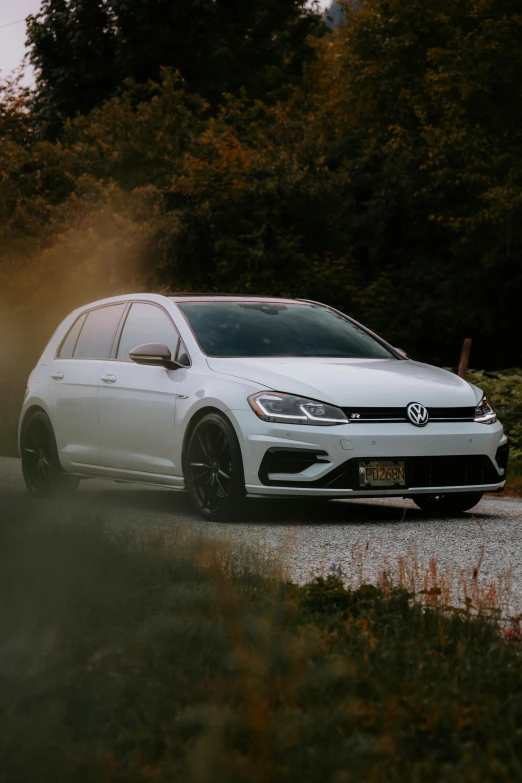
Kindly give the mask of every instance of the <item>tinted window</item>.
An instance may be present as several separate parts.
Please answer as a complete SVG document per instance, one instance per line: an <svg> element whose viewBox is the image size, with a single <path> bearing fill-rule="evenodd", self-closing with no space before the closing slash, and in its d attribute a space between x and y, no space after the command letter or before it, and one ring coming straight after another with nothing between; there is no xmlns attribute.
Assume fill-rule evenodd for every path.
<svg viewBox="0 0 522 783"><path fill-rule="evenodd" d="M166 313L160 308L150 304L134 303L130 310L123 329L117 355L118 360L130 361L129 353L133 348L146 343L159 343L167 345L171 352L171 356L175 358L178 342L178 333Z"/></svg>
<svg viewBox="0 0 522 783"><path fill-rule="evenodd" d="M121 317L125 308L125 304L118 304L97 309L89 312L78 339L74 353L74 358L95 359L105 359L110 357L114 337Z"/></svg>
<svg viewBox="0 0 522 783"><path fill-rule="evenodd" d="M289 356L304 357L311 356L359 358L392 358L393 354L360 328L336 313L323 307L307 305L226 302L180 303L179 306L186 316L203 350L207 355L228 357L241 356L261 357L266 356Z"/></svg>
<svg viewBox="0 0 522 783"><path fill-rule="evenodd" d="M72 358L78 337L79 334L85 320L85 314L82 314L75 322L69 331L61 347L59 354L59 358Z"/></svg>

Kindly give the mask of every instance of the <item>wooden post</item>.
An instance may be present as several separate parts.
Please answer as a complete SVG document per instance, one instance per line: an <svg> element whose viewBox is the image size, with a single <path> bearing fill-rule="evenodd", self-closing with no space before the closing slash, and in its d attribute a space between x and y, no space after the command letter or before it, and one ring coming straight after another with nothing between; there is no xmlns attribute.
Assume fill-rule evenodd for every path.
<svg viewBox="0 0 522 783"><path fill-rule="evenodd" d="M458 372L458 376L464 379L468 368L472 338L465 338L462 347L459 365Z"/></svg>

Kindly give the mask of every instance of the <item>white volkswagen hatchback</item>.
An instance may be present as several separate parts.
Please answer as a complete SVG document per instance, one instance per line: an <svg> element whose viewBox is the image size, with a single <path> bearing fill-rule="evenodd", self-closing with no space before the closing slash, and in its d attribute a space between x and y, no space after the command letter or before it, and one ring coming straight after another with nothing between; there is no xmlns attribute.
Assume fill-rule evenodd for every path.
<svg viewBox="0 0 522 783"><path fill-rule="evenodd" d="M456 512L472 509L484 492L503 488L507 469L508 445L493 407L481 390L447 371L409 360L404 354L344 314L317 302L259 297L137 294L98 301L72 312L57 329L30 377L19 424L19 447L28 491L42 497L64 487L76 487L81 477L100 477L188 490L198 511L207 519L226 519L236 514L245 495L340 498L396 496L412 498L422 510Z"/></svg>

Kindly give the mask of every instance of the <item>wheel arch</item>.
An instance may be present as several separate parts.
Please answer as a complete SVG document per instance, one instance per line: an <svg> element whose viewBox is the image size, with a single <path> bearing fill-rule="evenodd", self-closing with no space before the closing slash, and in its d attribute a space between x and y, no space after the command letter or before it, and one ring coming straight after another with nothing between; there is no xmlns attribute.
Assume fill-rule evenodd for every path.
<svg viewBox="0 0 522 783"><path fill-rule="evenodd" d="M222 409L212 405L208 405L196 411L190 420L185 430L183 438L181 457L182 459L182 467L183 475L186 476L185 463L187 446L193 430L200 420L210 413L219 414L227 420L235 433L236 430L233 422Z"/></svg>
<svg viewBox="0 0 522 783"><path fill-rule="evenodd" d="M39 412L44 413L50 421L49 415L47 410L41 405L35 402L30 405L23 413L20 419L18 431L18 437L17 441L19 456L21 456L21 440L23 431L27 421L34 413Z"/></svg>

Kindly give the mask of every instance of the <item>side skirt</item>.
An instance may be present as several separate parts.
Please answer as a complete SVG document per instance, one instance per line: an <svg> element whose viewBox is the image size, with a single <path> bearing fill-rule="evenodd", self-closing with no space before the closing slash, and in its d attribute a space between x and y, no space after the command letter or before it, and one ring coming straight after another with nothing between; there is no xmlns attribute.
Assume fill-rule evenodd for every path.
<svg viewBox="0 0 522 783"><path fill-rule="evenodd" d="M82 478L95 478L106 479L126 483L135 483L150 484L175 489L184 490L185 484L183 476L175 476L167 474L159 474L146 472L118 469L101 466L81 464L75 464L76 470L72 471L68 471L68 474L78 476Z"/></svg>

